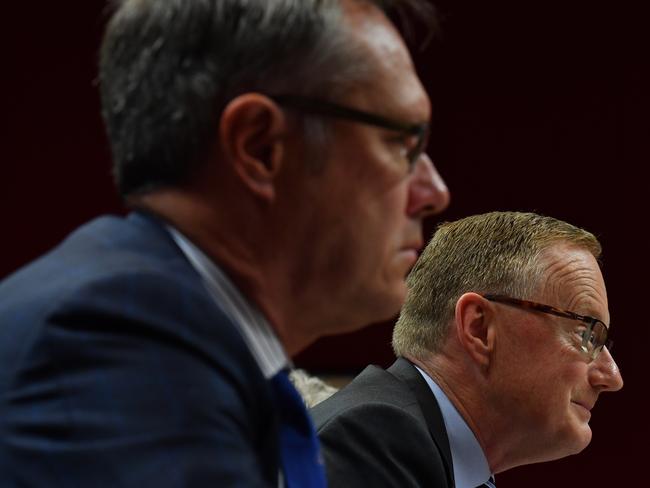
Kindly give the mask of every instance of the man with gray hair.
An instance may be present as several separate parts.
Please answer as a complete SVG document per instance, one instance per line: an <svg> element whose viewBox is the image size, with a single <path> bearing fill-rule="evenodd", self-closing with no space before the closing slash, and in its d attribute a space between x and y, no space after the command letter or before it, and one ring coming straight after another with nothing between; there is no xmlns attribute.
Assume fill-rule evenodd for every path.
<svg viewBox="0 0 650 488"><path fill-rule="evenodd" d="M619 390L624 382L610 352L609 315L605 285L598 263L602 247L591 233L559 220L530 213L494 212L441 225L408 277L408 297L393 332L393 347L398 359L388 370L369 366L351 384L311 410L322 441L328 475L333 487L442 487L471 488L494 485L493 474L521 465L552 460L580 452L591 441L590 416L600 392Z"/></svg>
<svg viewBox="0 0 650 488"><path fill-rule="evenodd" d="M117 0L102 42L99 75L103 114L111 146L117 187L133 211L128 217L105 216L88 223L70 235L61 245L0 283L0 485L4 487L324 487L325 481L314 430L304 405L288 379L291 357L321 336L350 331L396 315L406 295L405 279L422 246L422 219L447 207L449 192L425 152L431 108L403 40L389 14L395 10L397 18L433 18L426 0Z"/></svg>

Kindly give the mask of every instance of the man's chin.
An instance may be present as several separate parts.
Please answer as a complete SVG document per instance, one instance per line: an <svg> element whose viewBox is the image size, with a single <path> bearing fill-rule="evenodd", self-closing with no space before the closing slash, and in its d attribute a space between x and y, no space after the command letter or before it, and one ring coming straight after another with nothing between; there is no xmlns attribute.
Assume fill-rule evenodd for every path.
<svg viewBox="0 0 650 488"><path fill-rule="evenodd" d="M561 443L564 446L565 452L557 457L557 459L570 455L574 455L581 452L590 444L592 437L592 432L588 424L581 421L579 425L575 425L573 431L568 439Z"/></svg>
<svg viewBox="0 0 650 488"><path fill-rule="evenodd" d="M402 281L400 284L395 286L390 293L388 293L384 296L378 297L373 305L372 313L375 315L373 322L381 322L393 319L398 315L405 300L407 295L407 288L405 282Z"/></svg>
<svg viewBox="0 0 650 488"><path fill-rule="evenodd" d="M355 316L356 320L352 323L348 322L347 330L338 332L352 332L366 327L373 324L395 320L399 313L407 294L407 288L405 282L402 280L394 283L390 287L379 290L375 289L373 293L367 293L363 296L357 295L355 300L347 300L348 306L344 311L347 317Z"/></svg>

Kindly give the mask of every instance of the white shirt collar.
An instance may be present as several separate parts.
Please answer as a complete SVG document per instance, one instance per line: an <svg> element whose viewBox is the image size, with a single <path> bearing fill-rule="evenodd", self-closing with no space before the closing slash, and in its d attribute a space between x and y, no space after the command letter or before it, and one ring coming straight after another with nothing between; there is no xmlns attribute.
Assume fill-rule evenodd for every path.
<svg viewBox="0 0 650 488"><path fill-rule="evenodd" d="M458 411L433 379L417 366L415 366L426 381L435 397L439 405L443 418L449 441L452 457L455 484L456 488L474 488L483 484L491 475L490 469L484 453L474 434Z"/></svg>
<svg viewBox="0 0 650 488"><path fill-rule="evenodd" d="M221 309L232 319L239 329L247 345L257 362L264 376L270 378L282 369L292 365L276 334L268 321L256 307L246 299L222 270L197 247L176 229L168 225L167 228L176 243L194 268L202 278L208 290Z"/></svg>

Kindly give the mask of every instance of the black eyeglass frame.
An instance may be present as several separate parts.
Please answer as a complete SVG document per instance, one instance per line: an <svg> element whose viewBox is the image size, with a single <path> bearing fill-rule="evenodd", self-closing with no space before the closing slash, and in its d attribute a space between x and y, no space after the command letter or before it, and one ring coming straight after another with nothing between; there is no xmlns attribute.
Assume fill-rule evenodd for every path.
<svg viewBox="0 0 650 488"><path fill-rule="evenodd" d="M411 124L395 121L382 116L311 97L292 95L267 95L273 100L280 105L299 110L311 114L347 120L403 133L409 136L417 137L417 144L407 152L409 170L413 168L426 149L430 124L427 122Z"/></svg>
<svg viewBox="0 0 650 488"><path fill-rule="evenodd" d="M596 318L579 314L569 311L559 309L552 306L526 300L514 298L505 295L491 294L481 294L482 297L490 301L502 303L530 311L535 311L553 315L578 321L584 323L587 327L582 333L582 338L581 351L588 355L593 361L605 346L611 352L613 345L613 340L608 338L609 332L609 327L602 321ZM590 338L596 338L598 343L594 343L593 348L589 349ZM597 334L592 333L597 325L599 325Z"/></svg>

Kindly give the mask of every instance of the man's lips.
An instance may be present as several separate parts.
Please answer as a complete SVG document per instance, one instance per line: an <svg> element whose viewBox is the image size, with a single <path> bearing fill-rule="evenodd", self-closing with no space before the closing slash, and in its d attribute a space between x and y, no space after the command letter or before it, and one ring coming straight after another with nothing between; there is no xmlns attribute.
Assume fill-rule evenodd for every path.
<svg viewBox="0 0 650 488"><path fill-rule="evenodd" d="M423 247L423 243L421 240L417 240L404 246L401 250L404 251L415 251L413 252L419 253Z"/></svg>
<svg viewBox="0 0 650 488"><path fill-rule="evenodd" d="M590 412L593 408L595 404L595 402L580 401L572 400L572 404L573 403L577 405Z"/></svg>
<svg viewBox="0 0 650 488"><path fill-rule="evenodd" d="M400 249L400 254L404 256L408 256L409 261L411 266L413 266L417 260L419 253L423 246L422 241L417 241L406 245Z"/></svg>

